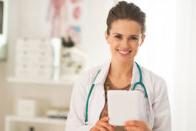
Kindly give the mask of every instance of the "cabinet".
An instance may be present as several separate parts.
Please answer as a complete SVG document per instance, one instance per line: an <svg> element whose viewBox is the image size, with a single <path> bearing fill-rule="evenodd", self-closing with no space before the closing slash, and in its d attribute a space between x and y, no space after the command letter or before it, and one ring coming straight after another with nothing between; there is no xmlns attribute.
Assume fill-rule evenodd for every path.
<svg viewBox="0 0 196 131"><path fill-rule="evenodd" d="M6 116L5 121L5 131L64 131L65 129L66 120L61 119L57 119L42 117L30 118L15 116Z"/></svg>

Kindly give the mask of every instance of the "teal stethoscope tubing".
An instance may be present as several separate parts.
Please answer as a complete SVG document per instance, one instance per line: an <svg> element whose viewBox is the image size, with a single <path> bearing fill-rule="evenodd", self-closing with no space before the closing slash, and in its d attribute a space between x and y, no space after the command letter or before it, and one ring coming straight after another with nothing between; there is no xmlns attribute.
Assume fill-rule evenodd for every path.
<svg viewBox="0 0 196 131"><path fill-rule="evenodd" d="M94 83L99 73L100 73L101 69L99 69L96 74L92 82L90 90L88 94L87 101L86 100L85 115L85 125L88 125L88 110L90 97L95 86L95 84ZM141 68L137 62L135 62L138 70L139 72L139 81L135 83L134 84L132 89L130 90L134 91L139 85L143 88L144 92L144 95L147 99L148 97L147 93L146 88L143 82L142 72Z"/></svg>

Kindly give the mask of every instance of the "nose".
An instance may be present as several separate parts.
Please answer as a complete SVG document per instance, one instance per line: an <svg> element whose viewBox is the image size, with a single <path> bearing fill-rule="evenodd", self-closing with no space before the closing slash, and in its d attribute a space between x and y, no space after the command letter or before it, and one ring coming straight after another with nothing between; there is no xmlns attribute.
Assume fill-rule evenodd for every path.
<svg viewBox="0 0 196 131"><path fill-rule="evenodd" d="M128 48L129 47L129 43L128 39L123 39L121 42L121 47L124 48Z"/></svg>

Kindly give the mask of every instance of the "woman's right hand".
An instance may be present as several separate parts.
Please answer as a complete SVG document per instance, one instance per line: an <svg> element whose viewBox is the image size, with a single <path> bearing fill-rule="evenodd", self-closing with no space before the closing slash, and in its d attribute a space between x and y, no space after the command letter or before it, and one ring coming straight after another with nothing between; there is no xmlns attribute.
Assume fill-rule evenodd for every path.
<svg viewBox="0 0 196 131"><path fill-rule="evenodd" d="M102 118L98 121L96 123L91 129L90 131L114 131L114 127L108 123L109 118L108 117L104 117Z"/></svg>

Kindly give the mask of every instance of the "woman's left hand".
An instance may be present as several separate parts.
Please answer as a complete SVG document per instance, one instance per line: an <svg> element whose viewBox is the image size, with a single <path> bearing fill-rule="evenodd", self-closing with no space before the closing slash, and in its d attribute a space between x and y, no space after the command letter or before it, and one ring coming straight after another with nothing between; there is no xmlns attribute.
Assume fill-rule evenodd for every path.
<svg viewBox="0 0 196 131"><path fill-rule="evenodd" d="M129 120L131 121L126 121L124 127L126 131L152 131L150 128L145 122L141 121L133 120Z"/></svg>

